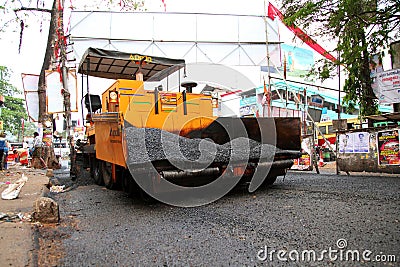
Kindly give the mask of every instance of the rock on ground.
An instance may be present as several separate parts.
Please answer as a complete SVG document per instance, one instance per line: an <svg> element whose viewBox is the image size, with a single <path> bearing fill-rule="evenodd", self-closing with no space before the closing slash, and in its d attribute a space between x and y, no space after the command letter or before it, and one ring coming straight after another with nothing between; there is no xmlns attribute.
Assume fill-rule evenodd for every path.
<svg viewBox="0 0 400 267"><path fill-rule="evenodd" d="M45 197L40 197L34 202L33 209L32 218L34 221L38 221L42 223L58 223L59 221L59 209L58 205L53 199Z"/></svg>

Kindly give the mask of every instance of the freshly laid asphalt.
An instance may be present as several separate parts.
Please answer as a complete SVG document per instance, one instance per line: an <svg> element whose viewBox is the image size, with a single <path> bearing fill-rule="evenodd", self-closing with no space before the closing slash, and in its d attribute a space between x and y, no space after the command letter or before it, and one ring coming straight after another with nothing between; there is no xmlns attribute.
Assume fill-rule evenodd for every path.
<svg viewBox="0 0 400 267"><path fill-rule="evenodd" d="M56 172L55 176L60 185L65 184L69 191L51 195L60 205L61 222L59 226L38 228L38 234L41 244L52 244L42 248L39 253L40 265L77 266L253 266L261 265L278 266L286 265L311 266L398 266L400 259L400 178L393 175L361 174L339 175L322 170L321 176L311 172L289 172L285 179L281 176L271 188L259 190L252 194L248 193L246 187L239 187L229 194L209 205L192 208L179 208L159 203L146 203L137 198L129 198L126 193L106 189L93 183L87 178L80 178L73 184L64 172ZM313 250L316 254L316 259L301 258L302 253ZM345 255L348 250L359 252L359 259L350 257ZM385 263L376 261L386 259ZM263 257L267 251L268 258Z"/></svg>

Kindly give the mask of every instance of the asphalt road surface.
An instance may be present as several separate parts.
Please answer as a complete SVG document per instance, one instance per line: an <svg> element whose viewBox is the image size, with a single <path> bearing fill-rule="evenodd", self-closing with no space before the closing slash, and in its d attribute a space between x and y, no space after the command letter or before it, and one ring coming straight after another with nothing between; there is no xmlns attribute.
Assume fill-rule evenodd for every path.
<svg viewBox="0 0 400 267"><path fill-rule="evenodd" d="M280 176L272 188L260 190L250 194L245 187L240 187L212 204L194 208L178 208L159 203L148 204L137 198L129 198L126 193L106 189L82 178L73 185L62 171L56 175L60 184L72 185L71 190L51 196L60 204L61 224L54 227L38 227L37 238L41 248L38 257L40 265L77 266L263 266L330 266L400 266L400 178L388 175L382 177L363 174L347 176L326 173L321 175L308 172L291 172L284 179Z"/></svg>

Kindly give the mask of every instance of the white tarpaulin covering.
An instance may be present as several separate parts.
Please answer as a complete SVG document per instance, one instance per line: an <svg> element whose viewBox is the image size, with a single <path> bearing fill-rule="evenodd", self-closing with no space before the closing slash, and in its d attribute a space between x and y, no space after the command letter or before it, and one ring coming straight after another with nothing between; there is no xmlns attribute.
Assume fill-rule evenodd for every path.
<svg viewBox="0 0 400 267"><path fill-rule="evenodd" d="M131 12L95 12L73 11L71 18L71 39L74 43L75 58L80 59L88 47L93 47L145 54L155 56L183 59L188 63L204 62L234 66L253 66L266 65L266 43L265 24L263 16L237 15L193 14L183 13ZM276 65L281 66L280 56L278 27L276 23L268 20L268 37L270 57L272 62Z"/></svg>
<svg viewBox="0 0 400 267"><path fill-rule="evenodd" d="M377 74L373 87L375 94L379 98L379 103L383 104L387 104L400 103L400 69L394 69L392 70L384 71Z"/></svg>
<svg viewBox="0 0 400 267"><path fill-rule="evenodd" d="M47 88L46 92L47 98L47 113L59 113L64 111L63 97L60 91L63 87L61 82L59 73L56 71L46 71L46 80ZM38 120L39 108L38 87L39 75L33 74L22 74L22 80L27 109L29 117L32 121L37 122ZM78 112L78 100L77 77L74 69L70 69L68 75L68 89L70 93L71 107L72 112Z"/></svg>
<svg viewBox="0 0 400 267"><path fill-rule="evenodd" d="M38 93L38 87L39 75L29 74L22 74L22 81L23 85L26 104L28 115L32 121L38 121L39 106Z"/></svg>

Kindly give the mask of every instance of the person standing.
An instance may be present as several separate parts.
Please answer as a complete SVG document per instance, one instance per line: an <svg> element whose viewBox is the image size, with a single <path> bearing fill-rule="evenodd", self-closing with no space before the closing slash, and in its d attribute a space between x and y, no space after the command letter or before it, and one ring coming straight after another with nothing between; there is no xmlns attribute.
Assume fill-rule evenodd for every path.
<svg viewBox="0 0 400 267"><path fill-rule="evenodd" d="M43 145L42 140L39 136L39 134L38 132L34 132L34 138L32 150L32 159L34 155L38 157L42 165L42 168L45 169L47 168L47 164L45 162L42 157L42 153Z"/></svg>
<svg viewBox="0 0 400 267"><path fill-rule="evenodd" d="M4 152L3 158L4 162L3 165L3 169L6 170L8 169L8 154L10 150L10 145L6 139L5 141L5 145L3 151L4 151L3 154Z"/></svg>
<svg viewBox="0 0 400 267"><path fill-rule="evenodd" d="M6 149L7 143L5 138L5 134L1 133L3 134L0 134L0 170L3 170L6 159L4 157L4 153Z"/></svg>

